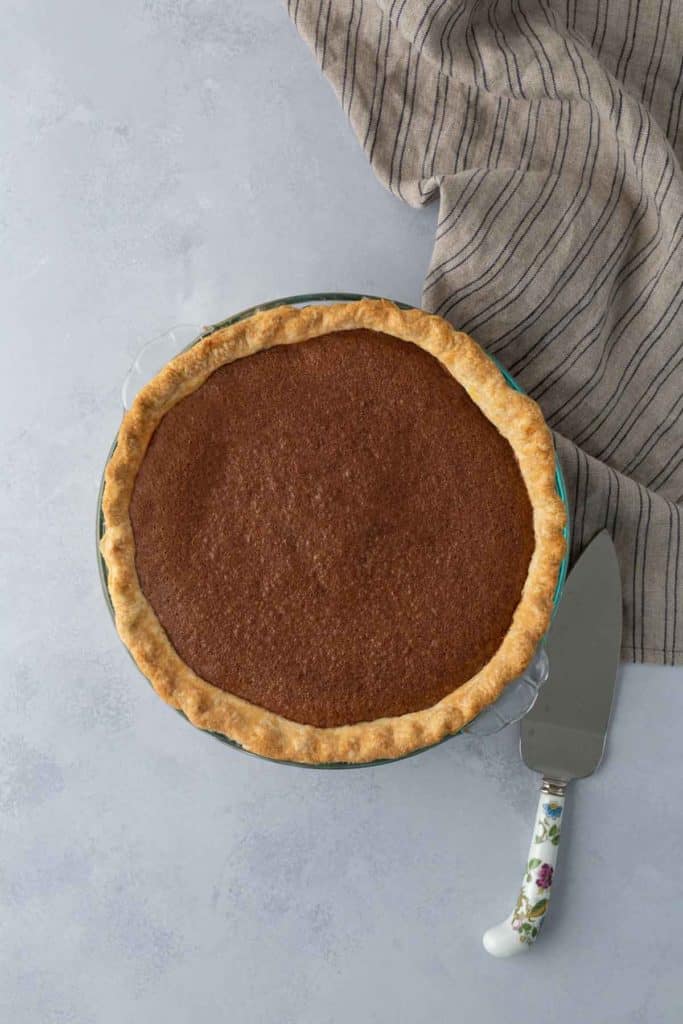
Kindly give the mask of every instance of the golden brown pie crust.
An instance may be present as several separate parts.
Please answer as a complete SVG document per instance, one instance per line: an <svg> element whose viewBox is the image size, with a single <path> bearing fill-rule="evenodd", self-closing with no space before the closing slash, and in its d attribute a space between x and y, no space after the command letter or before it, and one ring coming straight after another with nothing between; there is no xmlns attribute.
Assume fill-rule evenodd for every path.
<svg viewBox="0 0 683 1024"><path fill-rule="evenodd" d="M554 484L555 457L550 435L537 404L509 387L497 367L469 337L453 329L446 321L419 310L402 310L384 300L365 300L353 303L299 308L283 306L213 332L166 366L139 394L121 426L116 448L106 470L103 502L106 530L101 547L109 572L108 584L120 636L159 695L199 727L224 734L251 751L274 758L305 763L360 762L397 757L436 742L464 726L499 695L506 684L523 671L549 624L556 580L565 545L563 534L565 511ZM429 709L363 723L325 728L293 722L204 681L178 656L140 586L135 561L135 546L129 511L136 477L157 424L171 407L201 386L219 366L274 345L286 345L353 328L367 328L414 343L438 358L510 444L516 455L533 509L535 546L521 598L510 627L495 655L476 675Z"/></svg>

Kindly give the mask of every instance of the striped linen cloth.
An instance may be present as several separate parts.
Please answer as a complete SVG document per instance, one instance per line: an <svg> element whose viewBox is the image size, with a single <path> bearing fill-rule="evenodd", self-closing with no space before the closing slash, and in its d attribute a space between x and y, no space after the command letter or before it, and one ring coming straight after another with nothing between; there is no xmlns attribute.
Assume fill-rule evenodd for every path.
<svg viewBox="0 0 683 1024"><path fill-rule="evenodd" d="M289 0L288 11L332 85L381 183L409 204L419 206L439 196L439 217L432 259L423 292L423 307L450 319L493 353L539 402L554 432L572 506L572 558L605 526L614 537L621 564L624 598L623 658L669 665L683 662L683 545L681 515L683 488L682 184L680 115L683 96L683 10L680 0L562 0Z"/></svg>

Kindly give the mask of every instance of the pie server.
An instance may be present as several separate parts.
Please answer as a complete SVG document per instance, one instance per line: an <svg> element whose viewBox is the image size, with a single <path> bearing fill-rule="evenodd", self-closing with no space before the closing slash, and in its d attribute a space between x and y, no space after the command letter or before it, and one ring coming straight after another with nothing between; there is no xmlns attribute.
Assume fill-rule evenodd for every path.
<svg viewBox="0 0 683 1024"><path fill-rule="evenodd" d="M483 937L484 948L493 956L506 957L531 948L547 914L562 825L566 787L571 780L589 776L599 766L603 753L619 660L621 637L621 589L618 563L611 537L604 531L598 534L581 556L570 575L547 641L551 673L535 704L521 723L521 754L528 767L542 774L543 780L532 840L521 889L514 910L504 922L488 930Z"/></svg>

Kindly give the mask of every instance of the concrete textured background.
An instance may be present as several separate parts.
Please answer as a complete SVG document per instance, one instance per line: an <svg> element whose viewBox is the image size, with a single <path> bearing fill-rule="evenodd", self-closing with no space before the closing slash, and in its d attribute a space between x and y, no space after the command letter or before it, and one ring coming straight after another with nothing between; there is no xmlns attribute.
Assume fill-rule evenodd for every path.
<svg viewBox="0 0 683 1024"><path fill-rule="evenodd" d="M278 3L228 0L128 0L119 4L3 0L0 10L1 151L2 469L0 476L0 1021L51 1024L208 1020L313 1024L551 1019L559 1024L656 1024L683 1020L680 853L683 835L680 801L683 672L643 667L623 670L606 763L571 794L554 904L543 939L530 957L495 963L481 950L481 932L509 911L520 877L536 801L536 778L520 764L515 727L487 740L460 738L402 764L351 772L309 771L267 764L232 751L184 724L144 684L115 636L100 593L94 553L94 508L100 472L120 416L119 385L140 344L176 322L209 322L264 299L315 289L363 290L418 302L436 211L412 211L384 192L374 180L333 97Z"/></svg>

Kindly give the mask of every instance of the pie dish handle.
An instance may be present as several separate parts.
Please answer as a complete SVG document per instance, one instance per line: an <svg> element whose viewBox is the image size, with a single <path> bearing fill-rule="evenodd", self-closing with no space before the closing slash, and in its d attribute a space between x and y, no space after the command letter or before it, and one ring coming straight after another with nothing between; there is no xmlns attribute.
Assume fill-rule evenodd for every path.
<svg viewBox="0 0 683 1024"><path fill-rule="evenodd" d="M484 934L483 945L487 952L496 958L505 958L531 949L539 934L548 911L559 846L566 784L544 780L538 806L532 839L521 888L515 907L507 919Z"/></svg>
<svg viewBox="0 0 683 1024"><path fill-rule="evenodd" d="M129 410L137 393L158 373L167 362L196 342L207 329L194 324L179 324L169 329L145 343L138 352L122 384L121 397L124 410Z"/></svg>
<svg viewBox="0 0 683 1024"><path fill-rule="evenodd" d="M508 684L499 698L466 726L463 731L478 737L484 737L495 734L507 726L521 720L535 703L540 689L549 678L549 660L542 642L523 674Z"/></svg>

